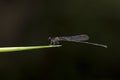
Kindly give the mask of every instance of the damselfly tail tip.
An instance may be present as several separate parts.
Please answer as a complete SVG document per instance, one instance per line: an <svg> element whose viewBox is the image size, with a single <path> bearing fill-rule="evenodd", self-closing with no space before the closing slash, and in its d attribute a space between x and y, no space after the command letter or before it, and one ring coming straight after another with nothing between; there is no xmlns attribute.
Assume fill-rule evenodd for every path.
<svg viewBox="0 0 120 80"><path fill-rule="evenodd" d="M108 46L107 45L99 44L94 44L97 46L102 46L100 47L108 48Z"/></svg>
<svg viewBox="0 0 120 80"><path fill-rule="evenodd" d="M96 43L88 42L82 42L80 43L92 44L90 45L100 46L106 48L108 48L108 46L106 45Z"/></svg>
<svg viewBox="0 0 120 80"><path fill-rule="evenodd" d="M102 46L105 48L108 48L108 46L106 45Z"/></svg>

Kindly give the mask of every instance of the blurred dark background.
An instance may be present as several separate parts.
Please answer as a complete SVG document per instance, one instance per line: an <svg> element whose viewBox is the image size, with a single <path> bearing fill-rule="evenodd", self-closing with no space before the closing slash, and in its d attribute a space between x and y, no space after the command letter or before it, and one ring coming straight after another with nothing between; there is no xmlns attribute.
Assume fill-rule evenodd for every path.
<svg viewBox="0 0 120 80"><path fill-rule="evenodd" d="M69 36L79 34L88 34L90 37L90 41L98 43L107 44L108 48L106 49L101 47L85 44L78 43L62 42L61 43L63 46L59 48L45 49L27 51L7 53L0 53L0 80L120 80L120 51L119 46L120 42L120 37L118 36L120 33L119 29L120 21L120 1L118 0L62 0L0 0L0 47L11 46L17 46L44 45L48 45L49 43L47 39L50 36Z"/></svg>

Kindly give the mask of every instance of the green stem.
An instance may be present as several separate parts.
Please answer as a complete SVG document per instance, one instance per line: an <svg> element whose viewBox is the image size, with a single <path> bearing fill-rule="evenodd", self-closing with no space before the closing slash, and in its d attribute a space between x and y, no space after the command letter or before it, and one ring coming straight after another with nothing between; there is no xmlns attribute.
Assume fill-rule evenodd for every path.
<svg viewBox="0 0 120 80"><path fill-rule="evenodd" d="M10 52L19 51L30 50L37 49L48 48L59 47L63 45L47 45L45 46L30 46L18 47L4 47L0 48L0 52Z"/></svg>

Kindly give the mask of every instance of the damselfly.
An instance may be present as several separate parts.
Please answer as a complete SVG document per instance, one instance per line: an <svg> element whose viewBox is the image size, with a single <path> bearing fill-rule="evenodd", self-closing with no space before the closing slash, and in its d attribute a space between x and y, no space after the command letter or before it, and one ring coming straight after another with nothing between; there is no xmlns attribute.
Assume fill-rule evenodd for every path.
<svg viewBox="0 0 120 80"><path fill-rule="evenodd" d="M88 42L86 41L89 40L89 36L85 34L80 35L70 36L56 37L52 37L54 38L49 37L48 40L50 40L50 45L54 45L59 44L60 41L64 41L77 42L83 43L90 44L103 47L107 48L107 45L100 44L96 43Z"/></svg>

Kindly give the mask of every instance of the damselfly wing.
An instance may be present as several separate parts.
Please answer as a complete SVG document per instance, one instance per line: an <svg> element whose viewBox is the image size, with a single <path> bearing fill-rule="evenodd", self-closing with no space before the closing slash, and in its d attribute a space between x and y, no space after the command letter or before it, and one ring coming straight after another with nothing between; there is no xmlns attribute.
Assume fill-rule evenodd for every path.
<svg viewBox="0 0 120 80"><path fill-rule="evenodd" d="M82 34L84 35L81 35L69 36L58 37L60 41L66 41L77 42L81 42L89 40L89 39L88 35Z"/></svg>

